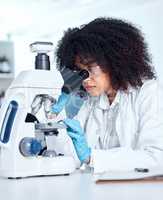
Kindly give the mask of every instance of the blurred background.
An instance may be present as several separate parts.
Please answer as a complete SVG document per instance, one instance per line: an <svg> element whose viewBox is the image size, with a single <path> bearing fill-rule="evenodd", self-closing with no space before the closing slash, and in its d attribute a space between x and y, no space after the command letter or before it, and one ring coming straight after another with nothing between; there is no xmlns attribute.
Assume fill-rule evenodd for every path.
<svg viewBox="0 0 163 200"><path fill-rule="evenodd" d="M36 41L48 41L53 42L54 46L56 46L58 40L62 37L63 31L70 27L74 27L88 22L97 17L105 16L110 17L116 17L126 19L136 25L141 29L144 34L153 58L153 63L162 83L163 81L163 58L162 54L163 40L163 10L162 12L163 4L163 0L98 0L42 0L0 0L0 103L6 90L14 78L20 71L34 68L34 56L30 51L29 44ZM55 66L55 60L52 54L51 59L54 68Z"/></svg>

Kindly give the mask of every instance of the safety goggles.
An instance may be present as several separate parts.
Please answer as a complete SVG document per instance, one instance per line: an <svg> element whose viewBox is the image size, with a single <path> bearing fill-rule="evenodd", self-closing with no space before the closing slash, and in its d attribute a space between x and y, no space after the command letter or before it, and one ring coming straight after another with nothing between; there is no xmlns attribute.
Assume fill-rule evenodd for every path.
<svg viewBox="0 0 163 200"><path fill-rule="evenodd" d="M91 77L95 78L101 75L102 71L103 72L100 66L98 65L94 66L89 66L85 68L80 69L80 70L84 70L88 72L89 75L88 78ZM73 70L75 71L79 71L79 69L77 70Z"/></svg>

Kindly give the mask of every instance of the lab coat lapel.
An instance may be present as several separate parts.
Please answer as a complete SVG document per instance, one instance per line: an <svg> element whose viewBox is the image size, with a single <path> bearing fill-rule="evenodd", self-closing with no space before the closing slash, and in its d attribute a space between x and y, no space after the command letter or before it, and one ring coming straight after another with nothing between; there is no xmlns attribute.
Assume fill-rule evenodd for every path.
<svg viewBox="0 0 163 200"><path fill-rule="evenodd" d="M102 130L101 129L102 125L102 121L103 117L102 114L102 110L96 107L96 108L92 110L89 116L89 118L87 122L87 139L88 143L90 146L90 147L94 148L98 148L97 143L98 145L98 142L99 136Z"/></svg>
<svg viewBox="0 0 163 200"><path fill-rule="evenodd" d="M133 112L132 101L129 101L129 98L131 98L131 95L129 94L124 93L124 98L121 98L121 100L120 104L121 104L119 112L117 118L116 124L117 134L119 138L120 142L120 146L123 147L134 147L135 145L136 144L132 144L133 138L136 134L136 129L135 124L136 119L135 116L131 116L136 114Z"/></svg>

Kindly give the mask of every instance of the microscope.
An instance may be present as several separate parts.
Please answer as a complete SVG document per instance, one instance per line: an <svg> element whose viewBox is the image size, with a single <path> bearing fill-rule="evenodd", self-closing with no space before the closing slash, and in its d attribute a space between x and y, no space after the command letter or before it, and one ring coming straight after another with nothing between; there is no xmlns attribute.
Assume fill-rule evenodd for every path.
<svg viewBox="0 0 163 200"><path fill-rule="evenodd" d="M35 176L60 175L70 174L75 171L76 166L74 157L69 152L72 147L72 154L75 151L71 140L67 134L66 127L61 121L66 117L64 113L58 114L54 121L49 121L48 117L47 117L52 105L53 105L60 94L64 82L62 77L58 70L50 70L50 63L48 53L53 51L53 44L49 42L35 42L30 45L32 52L36 53L35 62L35 69L21 72L12 83L6 92L5 98L0 111L0 176L8 178L18 178Z"/></svg>

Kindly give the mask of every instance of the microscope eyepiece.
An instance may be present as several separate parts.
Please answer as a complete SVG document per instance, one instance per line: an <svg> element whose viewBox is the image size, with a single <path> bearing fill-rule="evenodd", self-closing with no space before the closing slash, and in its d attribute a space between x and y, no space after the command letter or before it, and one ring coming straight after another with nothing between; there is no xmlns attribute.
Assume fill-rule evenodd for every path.
<svg viewBox="0 0 163 200"><path fill-rule="evenodd" d="M79 73L79 77L80 75L83 79L83 80L88 78L89 76L89 72L86 70L81 70Z"/></svg>
<svg viewBox="0 0 163 200"><path fill-rule="evenodd" d="M66 80L65 81L65 82L62 88L62 92L63 92L67 94L71 93L74 89L79 88L81 87L82 83L83 80L89 77L89 75L88 71L84 70L80 70L82 71L73 72L73 75L69 78Z"/></svg>
<svg viewBox="0 0 163 200"><path fill-rule="evenodd" d="M50 69L50 63L49 56L45 53L38 53L35 60L35 69L51 70Z"/></svg>
<svg viewBox="0 0 163 200"><path fill-rule="evenodd" d="M54 49L53 43L49 42L35 42L31 44L30 43L30 47L32 52L36 52L37 54L35 58L35 69L44 70L50 70L50 60L48 55L46 54L49 52L53 51Z"/></svg>

